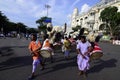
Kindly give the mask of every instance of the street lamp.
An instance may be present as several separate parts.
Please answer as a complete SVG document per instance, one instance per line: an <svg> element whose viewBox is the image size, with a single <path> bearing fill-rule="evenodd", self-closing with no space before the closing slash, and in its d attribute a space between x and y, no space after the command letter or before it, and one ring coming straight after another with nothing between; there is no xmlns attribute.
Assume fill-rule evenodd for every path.
<svg viewBox="0 0 120 80"><path fill-rule="evenodd" d="M47 9L47 18L48 16L48 9L52 7L51 6L47 4L45 4L45 8Z"/></svg>

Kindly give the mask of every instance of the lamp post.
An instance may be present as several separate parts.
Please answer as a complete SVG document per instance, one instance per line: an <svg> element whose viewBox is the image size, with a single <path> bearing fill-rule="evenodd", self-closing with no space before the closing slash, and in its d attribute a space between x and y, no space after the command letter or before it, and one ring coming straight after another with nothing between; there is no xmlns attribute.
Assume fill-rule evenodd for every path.
<svg viewBox="0 0 120 80"><path fill-rule="evenodd" d="M48 9L52 7L51 6L47 4L45 4L45 8L47 9L47 18L48 16Z"/></svg>

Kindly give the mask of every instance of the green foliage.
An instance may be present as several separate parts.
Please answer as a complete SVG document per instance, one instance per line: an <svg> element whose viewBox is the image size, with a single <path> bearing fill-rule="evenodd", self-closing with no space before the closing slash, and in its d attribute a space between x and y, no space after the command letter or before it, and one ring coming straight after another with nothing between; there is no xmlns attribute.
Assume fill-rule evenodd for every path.
<svg viewBox="0 0 120 80"><path fill-rule="evenodd" d="M26 32L26 28L27 26L22 23L17 23L17 28L18 32L22 32L25 33Z"/></svg>
<svg viewBox="0 0 120 80"><path fill-rule="evenodd" d="M117 12L118 8L114 6L112 7L108 7L103 10L100 15L100 20L101 18L103 22L107 22L105 21L110 22L114 19L114 16Z"/></svg>
<svg viewBox="0 0 120 80"><path fill-rule="evenodd" d="M9 20L0 10L0 29L3 28L5 28L6 27L8 22L9 22Z"/></svg>
<svg viewBox="0 0 120 80"><path fill-rule="evenodd" d="M15 31L25 33L26 33L26 30L27 26L22 23L19 22L19 23L10 22L8 18L0 11L0 29L3 28L3 32L6 33L10 33L8 32Z"/></svg>
<svg viewBox="0 0 120 80"><path fill-rule="evenodd" d="M5 22L8 22L10 20L4 15L3 14L0 10L0 23L1 21L0 25L1 24Z"/></svg>
<svg viewBox="0 0 120 80"><path fill-rule="evenodd" d="M48 18L49 17L43 16L45 17L42 17L35 22L38 24L39 24L38 27L39 31L41 31L46 32L47 26L46 22L45 24L44 21L44 20Z"/></svg>
<svg viewBox="0 0 120 80"><path fill-rule="evenodd" d="M111 34L112 36L118 33L120 29L120 25L119 27L120 23L120 12L116 12L118 11L118 8L114 6L112 7L108 7L103 10L100 15L100 18L104 23L105 21L107 26L108 24L107 30L108 28L108 30Z"/></svg>
<svg viewBox="0 0 120 80"><path fill-rule="evenodd" d="M35 22L38 24L40 25L38 26L44 26L45 24L44 25L44 20L48 18L49 17L44 16L46 17L42 17Z"/></svg>
<svg viewBox="0 0 120 80"><path fill-rule="evenodd" d="M114 22L116 22L116 25L120 25L120 12L118 12L114 15L113 19L114 17Z"/></svg>
<svg viewBox="0 0 120 80"><path fill-rule="evenodd" d="M17 24L12 22L8 22L6 29L5 29L7 33L11 31L17 31Z"/></svg>
<svg viewBox="0 0 120 80"><path fill-rule="evenodd" d="M34 28L28 28L27 31L29 34L32 33L38 33L38 30Z"/></svg>

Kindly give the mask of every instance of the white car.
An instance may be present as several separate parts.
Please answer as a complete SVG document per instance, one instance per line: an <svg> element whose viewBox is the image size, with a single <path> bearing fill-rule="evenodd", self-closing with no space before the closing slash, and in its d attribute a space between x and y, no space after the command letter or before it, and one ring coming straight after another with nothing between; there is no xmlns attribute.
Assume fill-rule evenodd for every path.
<svg viewBox="0 0 120 80"><path fill-rule="evenodd" d="M0 34L0 37L4 37L4 34Z"/></svg>

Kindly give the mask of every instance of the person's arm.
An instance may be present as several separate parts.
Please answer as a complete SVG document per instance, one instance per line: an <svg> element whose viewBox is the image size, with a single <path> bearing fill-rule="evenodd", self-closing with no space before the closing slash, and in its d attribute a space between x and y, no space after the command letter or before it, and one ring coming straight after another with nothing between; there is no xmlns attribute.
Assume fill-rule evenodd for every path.
<svg viewBox="0 0 120 80"><path fill-rule="evenodd" d="M32 49L29 49L29 52L32 53L33 53Z"/></svg>
<svg viewBox="0 0 120 80"><path fill-rule="evenodd" d="M32 43L29 44L29 50L31 54L35 54L34 53L39 51L41 48L42 47L40 42L38 42L37 46L38 44L38 48L37 49L33 51L32 48Z"/></svg>
<svg viewBox="0 0 120 80"><path fill-rule="evenodd" d="M84 55L88 55L93 49L92 45L88 42L87 41L88 45L88 48L86 52L85 51Z"/></svg>
<svg viewBox="0 0 120 80"><path fill-rule="evenodd" d="M28 48L31 55L34 55L34 53L32 49L32 43L31 41Z"/></svg>
<svg viewBox="0 0 120 80"><path fill-rule="evenodd" d="M81 53L80 49L77 49L77 54L79 54L84 58L86 59L86 57Z"/></svg>
<svg viewBox="0 0 120 80"><path fill-rule="evenodd" d="M88 49L84 54L84 55L88 55L90 52L90 47L88 47Z"/></svg>
<svg viewBox="0 0 120 80"><path fill-rule="evenodd" d="M81 54L82 56L80 49L77 49L77 54Z"/></svg>

